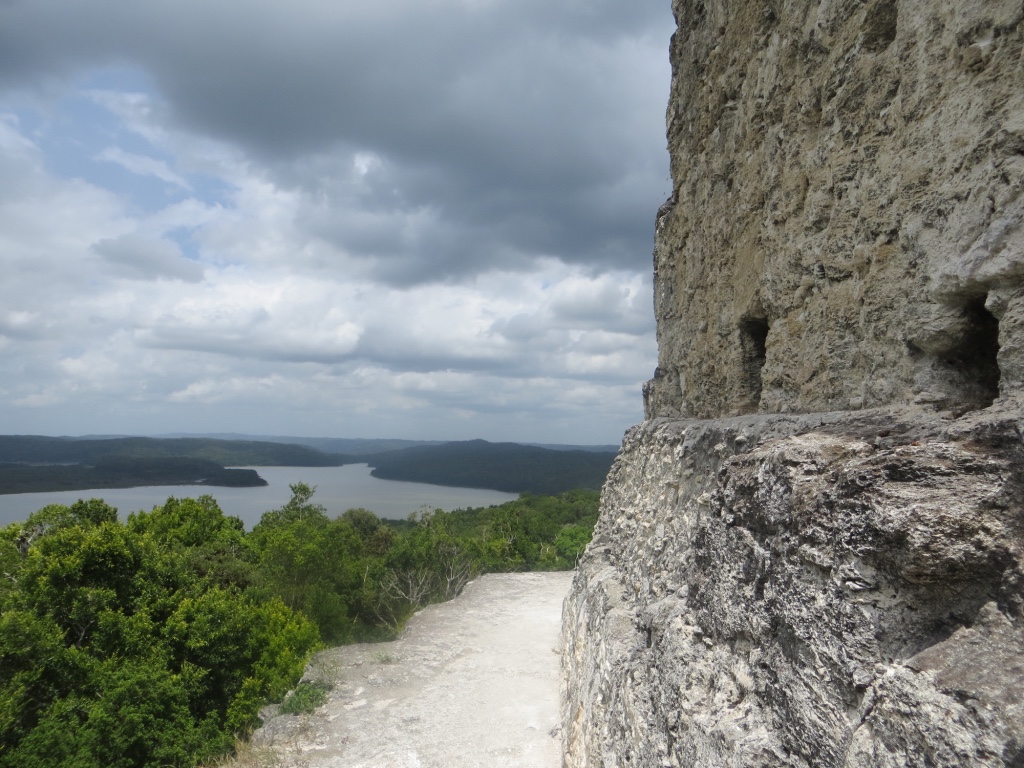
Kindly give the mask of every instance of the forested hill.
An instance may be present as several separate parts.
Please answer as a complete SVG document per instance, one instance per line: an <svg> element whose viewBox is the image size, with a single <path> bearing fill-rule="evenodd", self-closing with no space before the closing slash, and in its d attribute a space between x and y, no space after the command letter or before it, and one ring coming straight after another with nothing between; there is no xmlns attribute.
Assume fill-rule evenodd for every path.
<svg viewBox="0 0 1024 768"><path fill-rule="evenodd" d="M225 469L226 466L338 466L352 462L352 458L338 454L328 454L305 446L253 441L229 441L200 438L168 439L133 437L89 439L36 436L0 436L0 494L133 487L155 485L199 485L239 487L267 485L253 469Z"/></svg>
<svg viewBox="0 0 1024 768"><path fill-rule="evenodd" d="M515 493L554 494L578 488L600 489L616 454L610 450L549 448L513 443L493 443L482 440L417 445L392 451L355 454L329 453L309 446L257 440L229 440L195 437L165 438L130 437L86 438L9 435L0 437L0 494L164 484L252 485L264 483L258 476L245 477L222 468L233 466L280 466L323 467L365 462L371 466L373 477L450 486L484 488ZM378 441L364 441L379 450Z"/></svg>
<svg viewBox="0 0 1024 768"><path fill-rule="evenodd" d="M362 457L373 469L371 474L377 478L410 481L450 486L483 488L516 493L555 494L578 488L600 489L615 457L616 453L579 450L555 450L513 443L491 443L479 439L432 446L420 446Z"/></svg>
<svg viewBox="0 0 1024 768"><path fill-rule="evenodd" d="M62 437L5 435L0 437L0 463L57 464L93 464L102 459L146 459L175 457L207 460L226 466L337 466L353 463L353 459L346 455L324 452L305 446L247 440L221 440L205 438L183 438L171 439L136 437L85 439Z"/></svg>
<svg viewBox="0 0 1024 768"><path fill-rule="evenodd" d="M162 436L167 438L199 437L223 440L243 440L278 443L286 443L307 446L326 453L366 456L371 454L397 450L420 445L439 445L446 441L440 440L431 441L385 438L346 438L293 436L231 433L170 433Z"/></svg>
<svg viewBox="0 0 1024 768"><path fill-rule="evenodd" d="M327 453L336 453L364 457L374 454L399 450L416 446L441 445L449 441L439 440L418 440L387 438L351 438L315 437L230 433L169 433L159 436L168 438L199 437L226 440L242 440L293 444L308 446ZM607 444L595 445L536 443L523 443L526 445L557 450L579 450L591 452L617 453L618 445Z"/></svg>
<svg viewBox="0 0 1024 768"><path fill-rule="evenodd" d="M161 457L157 458L101 458L93 464L0 464L0 494L30 493L75 490L119 488L159 485L185 485L231 487L247 487L266 486L267 482L254 469L226 468L216 462L185 457Z"/></svg>

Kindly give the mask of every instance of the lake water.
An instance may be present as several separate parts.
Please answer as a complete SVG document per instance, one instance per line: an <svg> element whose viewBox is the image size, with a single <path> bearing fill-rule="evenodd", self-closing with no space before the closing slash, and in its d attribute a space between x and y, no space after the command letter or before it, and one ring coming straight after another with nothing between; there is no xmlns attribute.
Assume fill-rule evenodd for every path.
<svg viewBox="0 0 1024 768"><path fill-rule="evenodd" d="M495 505L516 499L519 495L484 489L459 488L379 479L371 476L369 465L358 464L339 467L253 467L270 485L262 487L228 488L201 486L155 486L121 489L103 489L0 495L0 526L23 519L33 512L51 503L69 504L81 498L101 498L118 509L122 517L133 511L149 510L164 503L169 496L184 498L208 494L214 497L225 514L240 517L250 531L265 511L283 506L292 496L288 485L301 481L317 488L313 501L325 506L329 515L334 517L351 508L362 507L372 511L382 518L401 519L425 506L447 510Z"/></svg>

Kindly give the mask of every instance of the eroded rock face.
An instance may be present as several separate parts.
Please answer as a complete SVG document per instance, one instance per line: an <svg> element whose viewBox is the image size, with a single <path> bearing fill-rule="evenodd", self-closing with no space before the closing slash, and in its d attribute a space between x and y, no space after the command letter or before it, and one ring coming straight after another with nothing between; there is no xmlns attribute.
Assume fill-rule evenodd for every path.
<svg viewBox="0 0 1024 768"><path fill-rule="evenodd" d="M1024 455L1016 412L981 412L961 418L883 410L858 414L648 422L629 433L605 489L602 516L564 609L563 718L567 766L816 766L1024 766Z"/></svg>
<svg viewBox="0 0 1024 768"><path fill-rule="evenodd" d="M679 28L670 48L674 74L667 119L674 192L656 220L655 293L660 366L644 390L647 422L629 433L605 488L601 519L564 609L563 729L567 766L845 767L1024 766L1024 444L1024 4L1019 0L673 0Z"/></svg>
<svg viewBox="0 0 1024 768"><path fill-rule="evenodd" d="M915 402L962 409L988 406L995 397L1024 390L1024 195L1024 8L1019 0L673 0L679 28L670 50L674 73L667 123L675 192L658 216L655 258L655 305L658 324L659 370L647 389L647 416L712 418L724 415L842 410Z"/></svg>

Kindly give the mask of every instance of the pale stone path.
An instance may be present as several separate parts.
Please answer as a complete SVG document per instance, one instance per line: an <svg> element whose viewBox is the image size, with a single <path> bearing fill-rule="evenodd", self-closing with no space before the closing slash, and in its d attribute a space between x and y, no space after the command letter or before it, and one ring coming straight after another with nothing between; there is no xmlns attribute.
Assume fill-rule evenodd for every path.
<svg viewBox="0 0 1024 768"><path fill-rule="evenodd" d="M315 662L337 681L327 704L312 716L277 716L256 734L255 741L271 745L280 756L282 765L311 768L557 768L561 765L558 720L559 633L562 602L571 583L572 573L488 574L469 584L460 597L448 603L428 607L412 618L401 639L389 643L346 646L322 652Z"/></svg>

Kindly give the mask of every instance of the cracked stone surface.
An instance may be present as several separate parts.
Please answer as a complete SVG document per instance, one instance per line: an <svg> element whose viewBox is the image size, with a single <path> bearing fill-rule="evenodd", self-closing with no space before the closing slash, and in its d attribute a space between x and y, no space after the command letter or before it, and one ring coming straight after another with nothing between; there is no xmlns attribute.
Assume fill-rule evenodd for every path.
<svg viewBox="0 0 1024 768"><path fill-rule="evenodd" d="M603 492L601 515L564 610L563 717L566 767L723 768L1019 768L1024 765L1024 451L1019 405L960 416L894 409L842 413L651 421L629 432Z"/></svg>
<svg viewBox="0 0 1024 768"><path fill-rule="evenodd" d="M256 743L273 747L280 756L282 766L310 768L454 768L476 766L495 768L554 768L561 764L558 692L561 608L573 576L569 573L488 574L470 583L459 597L448 603L430 606L412 618L400 639L387 643L342 646L319 653L307 671L307 677L326 676L336 681L326 705L310 716L274 716L253 736Z"/></svg>

